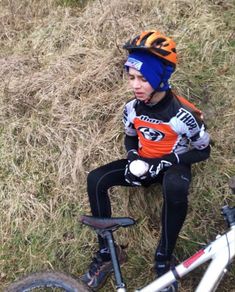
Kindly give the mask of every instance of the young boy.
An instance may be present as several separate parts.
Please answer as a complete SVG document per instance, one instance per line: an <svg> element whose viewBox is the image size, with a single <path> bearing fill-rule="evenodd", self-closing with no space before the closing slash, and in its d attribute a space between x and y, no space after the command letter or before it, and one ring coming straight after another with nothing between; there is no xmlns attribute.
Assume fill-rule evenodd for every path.
<svg viewBox="0 0 235 292"><path fill-rule="evenodd" d="M209 137L202 119L201 111L185 99L173 93L168 82L175 69L177 57L174 41L157 31L147 31L125 44L124 48L128 50L129 55L125 65L128 74L129 84L133 91L135 97L127 103L124 110L125 144L128 158L115 161L91 171L88 176L88 193L92 215L99 217L111 217L111 206L108 194L108 189L113 186L147 186L157 183L162 184L163 202L161 221L162 225L161 237L156 249L155 258L155 270L158 277L169 270L173 251L180 231L186 217L188 202L187 197L191 179L191 164L199 162L208 158L210 154ZM99 236L99 249L89 268L88 272L82 276L82 280L89 286L94 289L100 288L112 270L109 251L106 242ZM146 173L139 177L135 176L130 170L130 164L135 160L140 160L147 163ZM120 262L124 262L125 256L123 250L117 245L117 252ZM176 291L176 283L163 291Z"/></svg>

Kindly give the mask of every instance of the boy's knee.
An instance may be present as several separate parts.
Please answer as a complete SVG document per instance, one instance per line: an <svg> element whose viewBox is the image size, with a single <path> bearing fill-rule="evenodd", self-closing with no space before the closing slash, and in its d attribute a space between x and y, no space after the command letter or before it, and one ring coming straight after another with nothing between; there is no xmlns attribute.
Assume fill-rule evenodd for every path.
<svg viewBox="0 0 235 292"><path fill-rule="evenodd" d="M97 183L98 178L98 174L96 169L95 169L91 171L90 171L87 176L87 181L88 185L92 185L91 184L93 185Z"/></svg>
<svg viewBox="0 0 235 292"><path fill-rule="evenodd" d="M164 187L164 191L166 199L172 202L187 202L187 199L189 191L190 182L190 178L181 174L170 173L165 178Z"/></svg>

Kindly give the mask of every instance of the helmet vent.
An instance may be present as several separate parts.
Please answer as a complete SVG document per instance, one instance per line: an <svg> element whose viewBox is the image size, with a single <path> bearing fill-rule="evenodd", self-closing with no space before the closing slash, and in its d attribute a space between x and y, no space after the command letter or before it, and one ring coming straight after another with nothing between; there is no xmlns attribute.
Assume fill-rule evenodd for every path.
<svg viewBox="0 0 235 292"><path fill-rule="evenodd" d="M162 44L162 43L166 41L167 40L163 38L159 38L153 42L152 45L154 45L158 46ZM167 45L168 44L164 45L167 46Z"/></svg>
<svg viewBox="0 0 235 292"><path fill-rule="evenodd" d="M151 33L146 34L141 40L139 44L140 46L143 45L144 46L146 41L150 35L152 35L153 32L149 32Z"/></svg>

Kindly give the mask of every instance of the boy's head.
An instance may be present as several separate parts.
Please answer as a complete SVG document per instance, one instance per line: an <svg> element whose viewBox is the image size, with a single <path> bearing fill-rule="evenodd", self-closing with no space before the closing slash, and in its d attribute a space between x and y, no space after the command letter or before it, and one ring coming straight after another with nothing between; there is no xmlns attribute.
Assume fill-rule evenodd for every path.
<svg viewBox="0 0 235 292"><path fill-rule="evenodd" d="M123 47L129 51L129 55L127 60L125 64L127 71L129 68L133 68L139 71L146 79L151 85L155 91L164 91L170 88L168 81L172 73L174 72L177 61L177 56L175 47L175 43L169 38L156 31L147 31L136 37L132 40L128 42Z"/></svg>

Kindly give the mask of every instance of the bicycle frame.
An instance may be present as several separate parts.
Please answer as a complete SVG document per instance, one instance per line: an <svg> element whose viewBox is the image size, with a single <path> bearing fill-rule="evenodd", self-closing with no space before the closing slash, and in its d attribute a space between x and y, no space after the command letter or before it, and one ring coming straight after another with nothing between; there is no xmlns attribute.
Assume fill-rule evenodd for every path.
<svg viewBox="0 0 235 292"><path fill-rule="evenodd" d="M143 288L135 291L142 292L150 292L159 291L173 283L175 281L181 278L199 266L210 260L212 260L208 267L195 292L207 292L214 291L218 287L219 283L223 276L227 272L226 268L232 260L235 255L235 224L226 233L222 235L218 235L214 241L209 244L204 248L200 250L170 271L154 281Z"/></svg>
<svg viewBox="0 0 235 292"><path fill-rule="evenodd" d="M227 267L232 261L235 255L235 207L230 207L227 205L221 208L221 213L226 221L229 229L222 235L217 235L216 239L184 261L159 278L144 287L134 292L158 292L169 286L186 275L199 266L210 260L211 260L195 292L210 292L215 291L224 275L227 271ZM121 292L126 292L126 286L123 280L113 237L113 232L120 227L126 227L136 224L135 220L129 217L103 218L83 215L80 219L80 222L94 229L102 237L107 240L108 246L111 254L111 258L116 284L116 291ZM35 288L52 287L62 288L68 291L88 291L84 284L63 273L53 272L44 272L30 275L13 283L5 291L13 292L18 291L30 291ZM235 177L233 177L229 185L235 194Z"/></svg>
<svg viewBox="0 0 235 292"><path fill-rule="evenodd" d="M169 286L199 266L210 260L211 260L195 292L208 292L215 291L224 275L227 271L227 266L231 263L233 258L235 255L235 207L231 208L228 206L224 206L221 213L228 224L228 229L223 235L217 235L216 239L184 261L159 278L142 288L134 291L137 292L157 292ZM131 218L99 218L88 216L81 216L81 222L91 227L93 227L98 234L107 240L108 246L111 253L111 257L116 283L116 291L121 292L126 292L126 286L123 281L119 264L114 244L113 233L116 230L121 226L126 227L134 224L136 222Z"/></svg>

